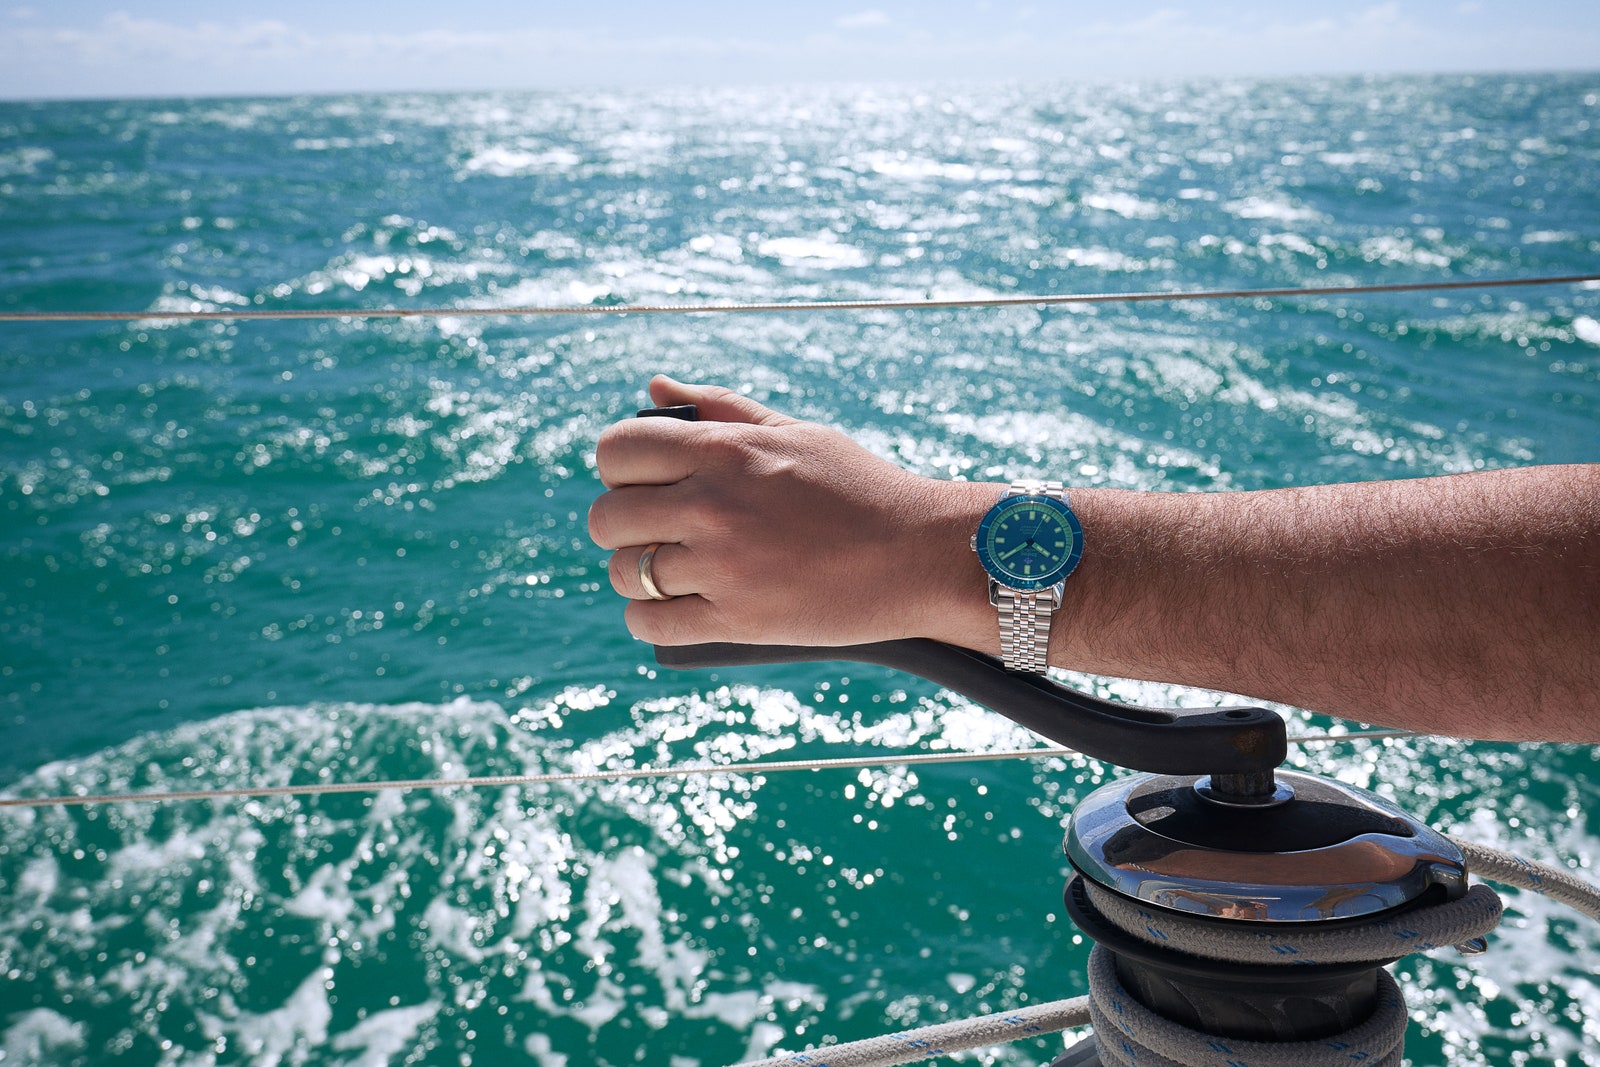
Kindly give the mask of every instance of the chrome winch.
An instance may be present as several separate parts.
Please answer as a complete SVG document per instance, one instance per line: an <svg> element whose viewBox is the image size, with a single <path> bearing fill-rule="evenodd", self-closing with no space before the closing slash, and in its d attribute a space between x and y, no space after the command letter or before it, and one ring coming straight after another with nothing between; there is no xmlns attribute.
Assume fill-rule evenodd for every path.
<svg viewBox="0 0 1600 1067"><path fill-rule="evenodd" d="M1006 671L994 658L968 649L917 639L833 648L724 644L656 649L659 663L678 668L841 660L883 665L919 675L986 705L1034 732L1091 757L1142 773L1108 783L1077 803L1063 845L1073 870L1065 900L1073 922L1096 943L1089 970L1096 1041L1081 1042L1052 1067L1133 1064L1176 1032L1180 1043L1272 1045L1274 1062L1293 1063L1299 1050L1346 1044L1369 1064L1397 1063L1405 1025L1403 1003L1385 965L1414 950L1441 925L1433 919L1415 930L1411 916L1469 906L1465 855L1453 842L1371 792L1315 775L1280 770L1288 743L1282 716L1260 707L1151 709L1101 700L1037 676ZM1438 942L1474 950L1475 934ZM1466 925L1486 930L1481 907Z"/></svg>

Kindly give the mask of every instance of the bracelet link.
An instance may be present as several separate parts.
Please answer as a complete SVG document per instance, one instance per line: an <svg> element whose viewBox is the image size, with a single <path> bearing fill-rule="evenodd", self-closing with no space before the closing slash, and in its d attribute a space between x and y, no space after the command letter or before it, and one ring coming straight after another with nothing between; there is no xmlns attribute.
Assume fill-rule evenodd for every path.
<svg viewBox="0 0 1600 1067"><path fill-rule="evenodd" d="M1059 604L1058 591L1053 589L1035 593L1018 591L1002 587L996 591L995 601L998 611L1002 658L1008 669L1042 673L1048 665L1050 626L1053 613Z"/></svg>

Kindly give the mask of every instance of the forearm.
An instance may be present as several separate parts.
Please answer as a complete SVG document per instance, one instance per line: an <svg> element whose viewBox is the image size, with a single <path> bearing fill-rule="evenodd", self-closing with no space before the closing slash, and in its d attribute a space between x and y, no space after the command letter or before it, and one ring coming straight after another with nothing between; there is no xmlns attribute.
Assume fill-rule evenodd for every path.
<svg viewBox="0 0 1600 1067"><path fill-rule="evenodd" d="M1362 483L1255 493L1161 494L1089 489L1072 492L1088 546L1052 625L1052 663L1074 669L1220 689L1370 722L1479 737L1600 740L1600 467L1547 467L1401 482ZM998 646L994 614L982 594L982 575L968 562L965 579L976 593L956 593L940 637L992 651ZM979 510L993 502L999 487L985 486L949 494ZM952 520L952 534L975 518Z"/></svg>
<svg viewBox="0 0 1600 1067"><path fill-rule="evenodd" d="M1252 493L1148 493L1100 489L1070 490L1083 527L1084 554L1051 621L1050 661L1065 668L1218 689L1370 722L1466 736L1600 742L1600 465L1533 468L1399 482L1359 483ZM782 415L727 390L655 379L650 387L656 404L699 404L703 423L626 419L603 434L596 455L606 491L590 511L590 533L611 555L611 584L628 599L627 622L635 635L659 645L711 641L835 645L917 636L998 652L999 626L970 537L1005 487L918 477L871 454L839 432ZM647 564L666 599L652 599L640 576Z"/></svg>

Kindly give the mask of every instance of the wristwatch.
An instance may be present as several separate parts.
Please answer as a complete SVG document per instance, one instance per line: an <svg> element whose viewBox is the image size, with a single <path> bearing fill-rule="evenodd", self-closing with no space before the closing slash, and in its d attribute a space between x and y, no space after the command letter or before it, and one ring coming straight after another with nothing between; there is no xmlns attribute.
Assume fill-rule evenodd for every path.
<svg viewBox="0 0 1600 1067"><path fill-rule="evenodd" d="M1051 614L1060 606L1064 581L1080 561L1084 541L1080 521L1070 507L1064 487L1060 482L1014 481L981 521L970 543L988 577L989 600L998 610L1002 658L1008 670L1044 673L1047 662Z"/></svg>

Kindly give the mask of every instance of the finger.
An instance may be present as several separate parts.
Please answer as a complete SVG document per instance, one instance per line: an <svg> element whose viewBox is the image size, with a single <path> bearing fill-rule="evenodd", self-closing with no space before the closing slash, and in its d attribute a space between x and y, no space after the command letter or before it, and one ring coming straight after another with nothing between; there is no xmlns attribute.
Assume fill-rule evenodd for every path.
<svg viewBox="0 0 1600 1067"><path fill-rule="evenodd" d="M664 646L693 644L730 639L713 603L697 595L687 595L668 601L636 600L629 603L624 612L625 623L634 636L651 644Z"/></svg>
<svg viewBox="0 0 1600 1067"><path fill-rule="evenodd" d="M701 419L707 421L748 423L757 425L778 426L800 421L766 407L754 400L721 386L695 385L678 382L664 375L658 375L652 379L649 388L652 400L661 407L688 403L697 405Z"/></svg>
<svg viewBox="0 0 1600 1067"><path fill-rule="evenodd" d="M695 470L701 461L688 445L688 437L694 433L695 424L674 419L650 418L621 421L607 428L597 442L596 457L597 469L602 482L609 488L626 485L666 485L682 480Z"/></svg>
<svg viewBox="0 0 1600 1067"><path fill-rule="evenodd" d="M693 592L687 585L689 572L683 565L687 558L686 550L674 543L663 543L653 552L648 572L658 592L667 597L679 597ZM631 600L656 600L645 587L641 569L641 561L649 545L636 545L622 548L613 553L608 564L608 573L613 588L618 594Z"/></svg>
<svg viewBox="0 0 1600 1067"><path fill-rule="evenodd" d="M641 486L617 487L603 494L590 506L587 525L591 539L602 548L615 549L658 542L681 542L688 532L687 526L692 520L691 511L682 504L682 495L669 486Z"/></svg>

